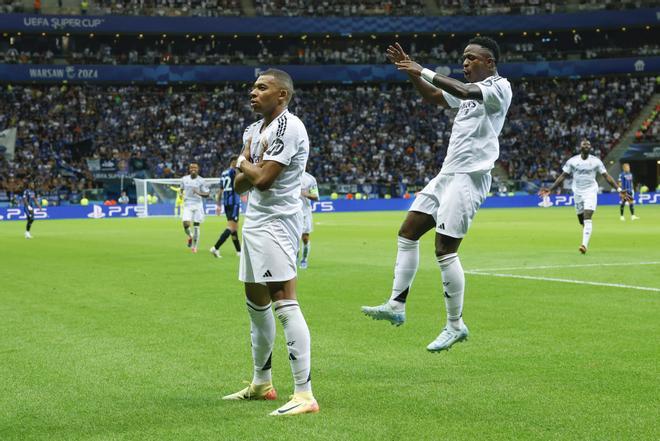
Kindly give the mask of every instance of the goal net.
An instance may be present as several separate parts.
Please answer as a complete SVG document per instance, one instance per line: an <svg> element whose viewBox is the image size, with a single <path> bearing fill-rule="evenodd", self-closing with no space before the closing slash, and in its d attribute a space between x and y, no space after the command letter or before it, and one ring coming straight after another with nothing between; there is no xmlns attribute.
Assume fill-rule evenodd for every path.
<svg viewBox="0 0 660 441"><path fill-rule="evenodd" d="M180 215L179 207L176 206L177 195L181 184L181 178L173 179L141 179L135 178L134 180L136 187L137 201L137 205L141 207L142 216L159 215ZM210 190L210 196L205 199L205 205L215 206L216 196L222 191L219 178L203 178Z"/></svg>

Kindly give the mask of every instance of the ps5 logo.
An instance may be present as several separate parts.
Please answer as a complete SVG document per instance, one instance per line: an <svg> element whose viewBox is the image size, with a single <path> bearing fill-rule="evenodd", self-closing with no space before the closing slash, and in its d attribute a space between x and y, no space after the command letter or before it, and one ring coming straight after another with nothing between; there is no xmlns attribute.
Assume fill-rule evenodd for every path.
<svg viewBox="0 0 660 441"><path fill-rule="evenodd" d="M315 212L330 212L334 211L334 206L332 202L333 201L322 201L320 202L312 202L311 207L312 205L312 211Z"/></svg>

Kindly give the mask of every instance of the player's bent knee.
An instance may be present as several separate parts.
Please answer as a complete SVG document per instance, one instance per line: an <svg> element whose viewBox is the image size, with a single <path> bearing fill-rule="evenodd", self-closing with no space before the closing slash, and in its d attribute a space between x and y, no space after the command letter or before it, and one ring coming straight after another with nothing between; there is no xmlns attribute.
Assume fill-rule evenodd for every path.
<svg viewBox="0 0 660 441"><path fill-rule="evenodd" d="M297 300L296 291L296 278L288 281L267 282L267 288L270 294L271 301L286 300Z"/></svg>
<svg viewBox="0 0 660 441"><path fill-rule="evenodd" d="M440 259L444 256L457 253L459 247L462 240L462 238L457 238L441 234L436 234L435 251L436 258Z"/></svg>

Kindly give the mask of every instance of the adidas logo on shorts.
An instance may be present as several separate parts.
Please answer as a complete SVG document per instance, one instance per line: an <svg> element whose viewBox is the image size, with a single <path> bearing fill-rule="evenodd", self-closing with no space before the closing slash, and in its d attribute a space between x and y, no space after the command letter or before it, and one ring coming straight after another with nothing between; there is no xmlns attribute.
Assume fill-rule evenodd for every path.
<svg viewBox="0 0 660 441"><path fill-rule="evenodd" d="M271 274L270 270L267 270L263 275L262 277L264 278L268 277L272 277L272 272Z"/></svg>

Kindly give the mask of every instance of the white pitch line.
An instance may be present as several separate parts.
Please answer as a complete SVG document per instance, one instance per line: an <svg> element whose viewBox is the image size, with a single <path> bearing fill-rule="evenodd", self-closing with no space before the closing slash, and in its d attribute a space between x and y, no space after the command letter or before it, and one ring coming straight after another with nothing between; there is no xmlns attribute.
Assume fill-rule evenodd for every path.
<svg viewBox="0 0 660 441"><path fill-rule="evenodd" d="M492 276L506 278L513 278L531 280L536 280L556 282L588 285L612 287L647 291L660 292L660 288L647 287L612 283L598 282L586 281L570 279L557 278L534 276L498 273L490 273L474 271L467 271L464 273L471 275Z"/></svg>
<svg viewBox="0 0 660 441"><path fill-rule="evenodd" d="M479 272L494 271L519 270L523 270L548 269L561 269L565 268L588 267L615 266L625 266L648 265L659 265L660 261L653 261L651 262L636 262L614 263L601 263L587 264L565 265L556 265L534 266L508 267L504 268L476 269L471 271Z"/></svg>

